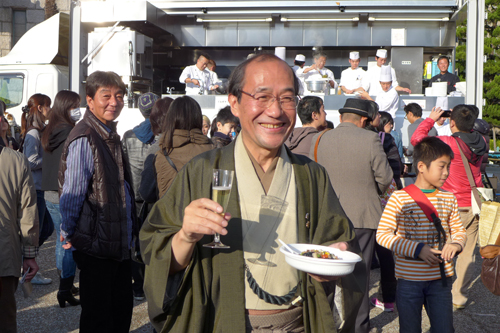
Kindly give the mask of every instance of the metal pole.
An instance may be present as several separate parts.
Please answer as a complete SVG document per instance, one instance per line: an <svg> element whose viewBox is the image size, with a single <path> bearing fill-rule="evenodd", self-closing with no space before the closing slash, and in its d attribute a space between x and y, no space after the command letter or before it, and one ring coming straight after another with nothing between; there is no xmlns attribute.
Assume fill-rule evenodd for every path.
<svg viewBox="0 0 500 333"><path fill-rule="evenodd" d="M467 14L466 59L466 88L467 92L465 100L466 104L475 104L476 100L475 96L476 94L476 72L477 54L476 50L477 44L477 14L478 6L477 1L473 0L474 1L468 1Z"/></svg>
<svg viewBox="0 0 500 333"><path fill-rule="evenodd" d="M476 105L479 109L479 114L478 118L482 118L483 103L483 92L484 74L483 70L484 64L484 36L485 14L485 0L477 0L477 43L476 50L477 54L476 71Z"/></svg>
<svg viewBox="0 0 500 333"><path fill-rule="evenodd" d="M80 1L71 1L70 20L70 48L69 71L69 86L70 90L80 94L81 96L81 80L80 76L81 70L80 66L81 36L81 6ZM82 99L82 103L84 103L84 99Z"/></svg>

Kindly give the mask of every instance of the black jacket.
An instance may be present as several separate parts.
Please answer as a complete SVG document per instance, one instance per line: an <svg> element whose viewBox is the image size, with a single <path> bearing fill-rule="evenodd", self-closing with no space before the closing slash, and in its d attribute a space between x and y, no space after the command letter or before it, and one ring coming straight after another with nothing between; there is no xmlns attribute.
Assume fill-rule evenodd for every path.
<svg viewBox="0 0 500 333"><path fill-rule="evenodd" d="M64 124L54 129L49 138L49 146L52 151L44 151L44 155L42 163L42 180L41 189L44 191L58 191L59 187L58 182L58 174L61 157L63 152L64 144L70 133L73 128L71 125Z"/></svg>
<svg viewBox="0 0 500 333"><path fill-rule="evenodd" d="M124 260L130 258L128 239L125 181L131 184L131 178L126 168L127 163L123 155L120 138L113 127L110 133L91 111L87 110L82 121L79 122L71 132L64 146L59 173L60 192L64 183L64 174L67 167L66 161L68 153L68 147L73 141L81 137L86 137L93 152L94 164L94 170L77 224L74 233L69 239L75 249L92 256L105 259ZM138 236L138 231L135 208L135 204L132 200L132 231L133 237Z"/></svg>

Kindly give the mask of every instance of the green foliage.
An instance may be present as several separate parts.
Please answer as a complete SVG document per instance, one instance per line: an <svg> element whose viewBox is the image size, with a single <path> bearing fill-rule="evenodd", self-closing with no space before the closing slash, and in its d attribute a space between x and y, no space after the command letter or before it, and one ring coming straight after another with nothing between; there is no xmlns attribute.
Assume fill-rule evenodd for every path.
<svg viewBox="0 0 500 333"><path fill-rule="evenodd" d="M486 103L483 109L483 119L494 126L500 126L500 27L498 23L500 22L500 0L486 0L485 4L487 15L487 19L485 23L484 53L487 59L484 65L484 96ZM457 27L457 36L459 44L456 49L456 67L459 73L460 80L465 80L466 40L466 21Z"/></svg>

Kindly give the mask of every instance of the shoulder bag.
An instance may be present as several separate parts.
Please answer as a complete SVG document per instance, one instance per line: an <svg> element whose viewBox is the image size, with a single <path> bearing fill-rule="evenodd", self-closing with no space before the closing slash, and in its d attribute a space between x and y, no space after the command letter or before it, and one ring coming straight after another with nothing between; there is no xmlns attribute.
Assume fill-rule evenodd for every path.
<svg viewBox="0 0 500 333"><path fill-rule="evenodd" d="M385 207L392 193L398 189L396 181L393 178L390 185L389 186L385 191L383 194L379 195L380 201L383 209L385 209ZM379 132L378 134L381 140L382 145L383 145L385 138L385 132Z"/></svg>
<svg viewBox="0 0 500 333"><path fill-rule="evenodd" d="M480 248L480 253L483 258L481 273L481 279L483 283L488 290L495 295L500 296L500 235L499 235L494 245L488 245L484 247Z"/></svg>
<svg viewBox="0 0 500 333"><path fill-rule="evenodd" d="M429 221L433 223L438 232L438 249L442 250L443 247L446 242L446 234L442 225L436 209L422 191L418 187L412 184L402 189L415 201L425 214ZM444 261L439 264L440 269L440 273L442 281L443 286L446 287L447 286L445 270L444 269Z"/></svg>
<svg viewBox="0 0 500 333"><path fill-rule="evenodd" d="M318 162L318 160L317 153L319 144L321 137L328 131L332 129L328 128L324 130L319 134L319 135L316 141L314 149L314 161L317 162Z"/></svg>
<svg viewBox="0 0 500 333"><path fill-rule="evenodd" d="M475 216L480 214L482 202L487 201L492 201L494 196L493 189L487 188L477 188L475 181L474 181L470 165L463 152L456 138L455 137L455 141L460 152L462 160L471 188L471 201L472 211Z"/></svg>

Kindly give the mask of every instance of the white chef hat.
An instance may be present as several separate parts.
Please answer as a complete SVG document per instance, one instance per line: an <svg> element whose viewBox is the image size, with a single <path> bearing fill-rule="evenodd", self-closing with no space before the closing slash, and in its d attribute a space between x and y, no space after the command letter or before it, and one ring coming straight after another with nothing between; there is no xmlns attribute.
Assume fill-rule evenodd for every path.
<svg viewBox="0 0 500 333"><path fill-rule="evenodd" d="M349 58L349 59L354 60L360 59L359 58L359 52L355 51L351 52L350 51Z"/></svg>
<svg viewBox="0 0 500 333"><path fill-rule="evenodd" d="M391 68L390 66L382 66L381 69L379 82L390 82L392 81L392 77Z"/></svg>
<svg viewBox="0 0 500 333"><path fill-rule="evenodd" d="M295 58L296 62L297 61L305 62L306 58L305 55L301 54L297 54Z"/></svg>
<svg viewBox="0 0 500 333"><path fill-rule="evenodd" d="M387 50L385 49L378 49L376 53L376 57L383 58L387 58Z"/></svg>

